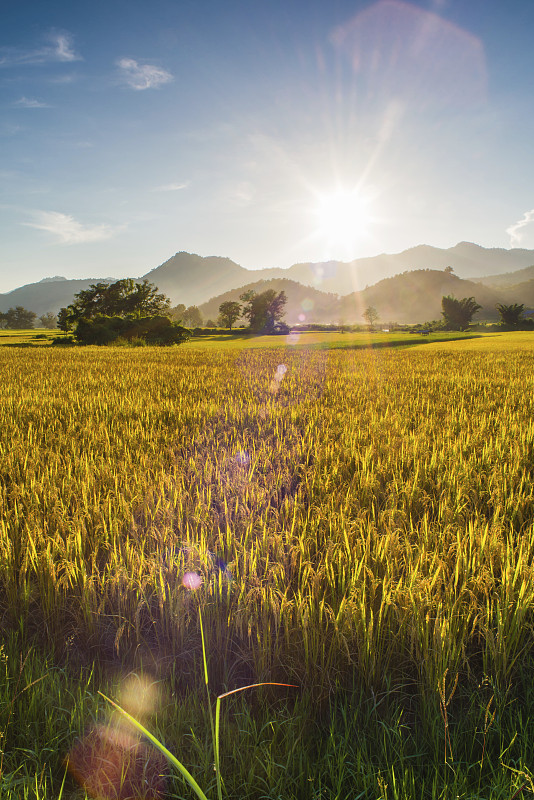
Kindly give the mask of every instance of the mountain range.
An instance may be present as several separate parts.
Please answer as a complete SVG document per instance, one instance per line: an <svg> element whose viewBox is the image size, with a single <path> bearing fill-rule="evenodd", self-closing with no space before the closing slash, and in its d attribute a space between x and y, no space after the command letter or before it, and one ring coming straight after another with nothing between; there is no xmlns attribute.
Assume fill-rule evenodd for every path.
<svg viewBox="0 0 534 800"><path fill-rule="evenodd" d="M413 322L439 318L443 293L459 297L474 296L483 307L478 318L496 319L495 303L523 302L528 308L534 308L534 250L486 248L467 242L463 242L445 250L424 244L393 255L383 254L346 263L335 261L296 264L286 269L278 268L247 270L226 257L207 257L181 252L135 280L147 279L171 298L172 304L198 305L205 319L216 318L220 302L236 298L249 287L258 292L270 287L287 294L286 319L291 324L301 321L325 322L336 321L362 321L362 310L370 304L376 307L383 321ZM22 306L40 315L71 303L76 293L99 281L114 281L114 277L68 280L61 276L53 276L0 295L0 311L7 311L9 307Z"/></svg>

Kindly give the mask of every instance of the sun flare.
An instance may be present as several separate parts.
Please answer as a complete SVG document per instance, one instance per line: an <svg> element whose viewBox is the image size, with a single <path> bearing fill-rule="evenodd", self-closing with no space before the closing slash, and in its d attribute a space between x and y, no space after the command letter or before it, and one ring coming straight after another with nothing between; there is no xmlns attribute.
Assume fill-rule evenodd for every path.
<svg viewBox="0 0 534 800"><path fill-rule="evenodd" d="M315 205L314 214L316 221L316 237L322 241L326 249L334 256L342 255L349 257L354 256L354 251L358 244L368 237L373 220L371 212L371 197L360 189L346 189L340 188L332 191L318 194Z"/></svg>

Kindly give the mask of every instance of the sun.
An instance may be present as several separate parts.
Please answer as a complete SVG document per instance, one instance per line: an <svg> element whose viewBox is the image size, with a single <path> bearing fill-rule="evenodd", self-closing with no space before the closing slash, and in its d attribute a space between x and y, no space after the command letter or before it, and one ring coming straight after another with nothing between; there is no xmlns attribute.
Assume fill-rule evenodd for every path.
<svg viewBox="0 0 534 800"><path fill-rule="evenodd" d="M371 211L372 197L358 188L352 189L338 188L329 192L317 193L314 214L316 225L315 235L323 244L326 250L331 253L332 257L353 257L355 250L369 235L373 220Z"/></svg>

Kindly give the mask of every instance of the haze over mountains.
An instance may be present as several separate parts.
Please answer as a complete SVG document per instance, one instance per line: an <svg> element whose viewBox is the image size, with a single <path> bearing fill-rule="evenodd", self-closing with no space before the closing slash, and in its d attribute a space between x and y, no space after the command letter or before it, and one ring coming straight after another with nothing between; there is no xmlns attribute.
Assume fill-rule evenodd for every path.
<svg viewBox="0 0 534 800"><path fill-rule="evenodd" d="M440 318L442 294L451 294L457 297L474 296L483 307L478 318L496 319L495 302L521 302L534 309L534 250L486 248L462 241L453 247L444 249L421 245L393 255L383 254L346 263L334 261L296 264L286 269L276 268L251 271L226 258L202 256L181 252L135 280L147 279L171 298L172 304L198 305L205 318L216 318L219 304L227 299L237 299L246 287L262 292L267 288L283 289L288 297L286 320L291 323L299 321L361 321L363 309L368 305L375 305L383 321L412 322ZM77 292L98 281L114 281L110 277L67 280L59 275L0 294L0 311L20 305L40 315L69 304ZM445 267L452 267L455 274L444 273Z"/></svg>

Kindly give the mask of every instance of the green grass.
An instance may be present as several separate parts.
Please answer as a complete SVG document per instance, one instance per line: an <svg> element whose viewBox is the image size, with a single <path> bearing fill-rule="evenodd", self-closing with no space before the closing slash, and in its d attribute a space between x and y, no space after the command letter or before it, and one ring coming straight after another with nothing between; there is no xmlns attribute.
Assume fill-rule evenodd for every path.
<svg viewBox="0 0 534 800"><path fill-rule="evenodd" d="M518 331L516 332L505 332L479 333L475 337L471 338L458 339L457 341L451 341L451 349L459 351L469 351L493 353L498 353L502 351L513 351L522 352L534 348L534 332L530 331Z"/></svg>
<svg viewBox="0 0 534 800"><path fill-rule="evenodd" d="M180 347L185 349L220 350L229 350L238 352L243 350L270 349L306 350L315 349L357 349L426 346L432 344L439 346L443 344L457 342L455 346L470 349L516 349L521 350L534 345L534 332L499 333L469 332L435 332L427 335L378 331L374 332L304 331L292 333L288 336L265 336L236 332L229 334L193 337ZM33 346L51 345L53 339L63 336L62 332L57 330L31 329L23 331L0 330L0 345Z"/></svg>
<svg viewBox="0 0 534 800"><path fill-rule="evenodd" d="M288 336L267 336L236 332L228 334L192 337L190 341L180 346L186 348L217 349L221 348L234 350L275 348L302 349L342 349L411 346L435 342L460 341L491 334L447 332L439 332L425 335L396 332L391 333L380 331L373 332L343 333L336 331L305 331L292 333ZM0 330L0 346L8 344L50 345L53 339L64 335L58 330L31 329L24 331Z"/></svg>
<svg viewBox="0 0 534 800"><path fill-rule="evenodd" d="M287 336L267 336L238 333L219 336L202 336L194 337L183 346L187 348L218 349L222 347L234 350L275 348L300 349L358 349L388 347L407 347L434 342L445 342L453 340L463 340L481 335L472 333L442 332L425 335L400 332L348 332L344 333L337 331L304 331L291 333Z"/></svg>

